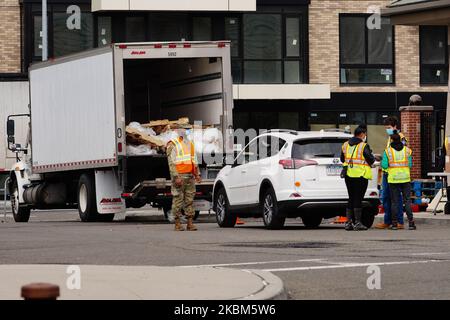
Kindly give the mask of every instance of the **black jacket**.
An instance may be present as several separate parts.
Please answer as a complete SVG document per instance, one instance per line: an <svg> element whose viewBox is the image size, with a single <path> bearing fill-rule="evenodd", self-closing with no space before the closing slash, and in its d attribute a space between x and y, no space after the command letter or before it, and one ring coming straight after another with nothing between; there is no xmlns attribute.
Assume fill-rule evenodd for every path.
<svg viewBox="0 0 450 320"><path fill-rule="evenodd" d="M366 161L370 166L375 162L375 158L369 145L367 143L366 146L363 151L363 155ZM349 139L349 145L352 146L356 145L362 142L362 140L356 137L353 137ZM340 159L343 164L345 161L345 156L344 151L343 153L341 149L341 154Z"/></svg>
<svg viewBox="0 0 450 320"><path fill-rule="evenodd" d="M403 143L401 142L396 142L398 143L392 142L390 145L391 147L397 151L400 151L405 147Z"/></svg>

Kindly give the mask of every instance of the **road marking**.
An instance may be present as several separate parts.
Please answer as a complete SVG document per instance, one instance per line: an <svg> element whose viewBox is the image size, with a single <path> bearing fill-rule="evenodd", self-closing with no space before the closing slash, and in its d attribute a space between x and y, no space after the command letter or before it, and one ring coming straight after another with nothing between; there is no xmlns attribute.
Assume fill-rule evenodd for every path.
<svg viewBox="0 0 450 320"><path fill-rule="evenodd" d="M434 253L413 253L410 255L415 256L419 256L436 255L446 255L450 254L450 252L436 252Z"/></svg>
<svg viewBox="0 0 450 320"><path fill-rule="evenodd" d="M428 263L443 262L450 262L450 260L423 260L419 261L409 261L387 262L361 263L344 263L333 265L323 266L301 267L283 268L267 269L263 269L263 271L274 272L299 271L314 270L331 269L346 268L365 267L375 265L379 266L394 265L422 264Z"/></svg>
<svg viewBox="0 0 450 320"><path fill-rule="evenodd" d="M185 268L202 267L214 267L229 266L250 265L256 265L271 264L286 263L307 262L317 262L325 260L326 259L302 259L300 260L290 260L272 261L252 262L233 263L219 264L210 264L198 265L194 265L178 266L181 267Z"/></svg>

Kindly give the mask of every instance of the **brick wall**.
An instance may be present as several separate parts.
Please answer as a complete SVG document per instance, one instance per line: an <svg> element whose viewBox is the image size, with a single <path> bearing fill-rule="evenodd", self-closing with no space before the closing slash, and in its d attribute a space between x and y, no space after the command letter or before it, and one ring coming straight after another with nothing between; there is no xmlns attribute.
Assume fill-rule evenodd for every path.
<svg viewBox="0 0 450 320"><path fill-rule="evenodd" d="M401 131L404 133L408 140L408 147L412 149L413 155L413 166L411 170L411 179L418 179L422 178L422 153L428 148L422 144L422 126L421 122L422 118L422 113L424 117L431 117L432 113L431 111L412 111L406 110L401 112ZM423 144L430 144L431 138L423 137L424 139ZM424 126L425 133L431 129ZM432 126L431 122L429 122L427 126Z"/></svg>
<svg viewBox="0 0 450 320"><path fill-rule="evenodd" d="M20 32L20 11L19 0L0 0L0 73L17 73L21 71L21 55Z"/></svg>
<svg viewBox="0 0 450 320"><path fill-rule="evenodd" d="M340 86L339 81L339 13L366 13L369 6L375 5L385 7L391 0L378 0L374 1L358 0L311 0L309 15L310 83L330 83L332 92L379 92L414 91L421 92L425 91L442 92L447 92L447 87L420 87L419 44L419 27L411 26L395 26L395 56L396 66L395 70L396 78L396 86L349 86Z"/></svg>

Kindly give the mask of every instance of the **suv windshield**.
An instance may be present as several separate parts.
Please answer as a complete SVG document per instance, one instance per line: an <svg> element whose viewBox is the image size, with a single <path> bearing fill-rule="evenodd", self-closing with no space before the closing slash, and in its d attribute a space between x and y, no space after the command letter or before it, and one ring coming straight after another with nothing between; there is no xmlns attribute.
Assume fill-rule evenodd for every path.
<svg viewBox="0 0 450 320"><path fill-rule="evenodd" d="M301 159L324 158L339 158L340 156L341 150L343 143L347 141L347 139L337 138L326 138L322 139L318 138L319 139L298 140L293 143L292 152L292 159Z"/></svg>

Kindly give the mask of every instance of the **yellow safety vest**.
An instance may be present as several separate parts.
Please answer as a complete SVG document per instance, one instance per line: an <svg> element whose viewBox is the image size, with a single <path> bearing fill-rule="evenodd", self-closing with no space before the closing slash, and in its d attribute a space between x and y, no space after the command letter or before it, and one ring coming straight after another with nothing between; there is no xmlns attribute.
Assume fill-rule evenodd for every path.
<svg viewBox="0 0 450 320"><path fill-rule="evenodd" d="M350 146L348 142L345 142L342 147L342 150L345 156L345 161L343 165L347 167L347 176L355 178L363 177L364 178L370 180L372 179L372 172L371 168L364 158L363 151L367 144L362 142L357 145Z"/></svg>
<svg viewBox="0 0 450 320"><path fill-rule="evenodd" d="M389 167L387 171L388 173L388 183L406 183L411 181L410 174L410 170L408 158L412 153L411 149L405 147L400 151L396 150L389 146L385 151L389 161Z"/></svg>
<svg viewBox="0 0 450 320"><path fill-rule="evenodd" d="M447 135L445 138L444 144L445 150L447 156L450 156L449 151L449 140Z"/></svg>
<svg viewBox="0 0 450 320"><path fill-rule="evenodd" d="M174 139L170 142L174 143L176 150L176 154L175 163L178 174L194 173L195 164L197 163L195 149L193 143L184 143L178 139Z"/></svg>
<svg viewBox="0 0 450 320"><path fill-rule="evenodd" d="M392 140L390 136L389 135L387 142L386 149L390 148L390 144L392 143ZM405 141L407 144L407 139L404 134L400 132L399 135L401 139L401 141L405 140ZM383 172L387 172L387 170L386 169L382 169ZM406 147L406 143L405 145Z"/></svg>

